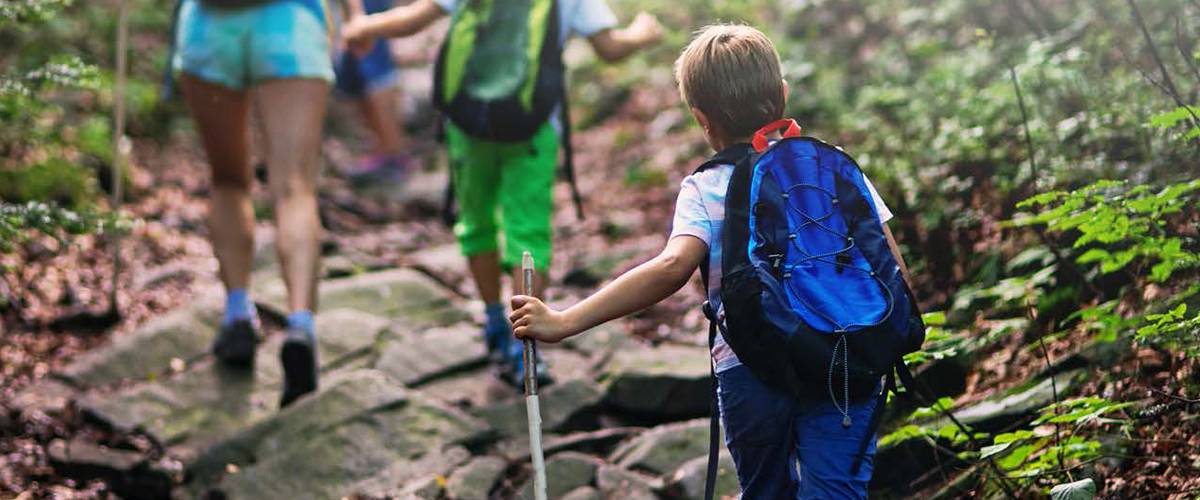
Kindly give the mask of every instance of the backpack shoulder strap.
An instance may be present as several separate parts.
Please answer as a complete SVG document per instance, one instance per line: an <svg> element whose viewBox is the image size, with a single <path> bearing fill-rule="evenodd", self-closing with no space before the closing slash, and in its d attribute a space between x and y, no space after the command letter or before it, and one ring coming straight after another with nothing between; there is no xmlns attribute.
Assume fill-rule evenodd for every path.
<svg viewBox="0 0 1200 500"><path fill-rule="evenodd" d="M749 143L740 143L729 147L717 153L708 159L694 170L692 175L694 175L720 165L737 165L755 154L753 148ZM705 290L708 290L710 262L706 256L700 267L702 280Z"/></svg>
<svg viewBox="0 0 1200 500"><path fill-rule="evenodd" d="M710 366L711 391L709 453L706 474L704 500L712 500L714 496L719 463L720 441L720 430L718 396L718 384L714 366ZM741 171L750 172L757 155L750 144L735 144L710 158L694 170L693 175L719 165L735 165L735 176ZM704 312L709 321L708 343L710 351L714 344L720 321L710 303L706 301L703 306ZM707 294L709 279L710 258L706 255L700 267L703 284ZM721 237L729 231L723 229ZM730 189L734 188L732 179Z"/></svg>

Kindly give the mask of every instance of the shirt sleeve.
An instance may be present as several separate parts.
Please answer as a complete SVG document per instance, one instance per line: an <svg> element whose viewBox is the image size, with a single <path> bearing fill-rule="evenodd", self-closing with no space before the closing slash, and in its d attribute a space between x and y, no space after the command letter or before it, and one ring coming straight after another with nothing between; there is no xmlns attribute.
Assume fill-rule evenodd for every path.
<svg viewBox="0 0 1200 500"><path fill-rule="evenodd" d="M576 34L586 38L606 29L614 28L619 24L615 15L605 0L580 0L576 2L560 2L560 8L573 8L570 12L565 12L564 20L568 29L568 34Z"/></svg>
<svg viewBox="0 0 1200 500"><path fill-rule="evenodd" d="M882 199L874 186L868 178L864 174L864 181L871 195L878 214L882 223L886 223L894 217L893 214Z"/></svg>
<svg viewBox="0 0 1200 500"><path fill-rule="evenodd" d="M453 13L458 3L458 0L433 0L435 4L442 8L445 12L449 13Z"/></svg>
<svg viewBox="0 0 1200 500"><path fill-rule="evenodd" d="M688 176L682 181L679 195L677 200L670 239L684 235L693 236L701 240L707 245L711 246L712 236L712 227L707 212L700 194L700 190L693 176Z"/></svg>

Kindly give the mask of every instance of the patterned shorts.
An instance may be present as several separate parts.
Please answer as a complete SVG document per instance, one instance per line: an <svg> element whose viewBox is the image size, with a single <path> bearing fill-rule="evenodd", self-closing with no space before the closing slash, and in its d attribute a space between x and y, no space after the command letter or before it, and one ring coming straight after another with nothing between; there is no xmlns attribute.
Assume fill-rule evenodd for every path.
<svg viewBox="0 0 1200 500"><path fill-rule="evenodd" d="M261 82L274 79L312 78L332 81L334 76L330 50L330 36L322 0L278 0L255 7L223 9L204 6L199 0L183 0L176 35L176 54L172 64L175 71L187 73L203 80L240 91Z"/></svg>

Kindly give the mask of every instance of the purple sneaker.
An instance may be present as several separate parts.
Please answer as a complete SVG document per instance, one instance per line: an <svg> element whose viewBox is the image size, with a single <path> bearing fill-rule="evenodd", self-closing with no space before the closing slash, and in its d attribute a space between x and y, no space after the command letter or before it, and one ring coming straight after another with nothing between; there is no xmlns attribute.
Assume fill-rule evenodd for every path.
<svg viewBox="0 0 1200 500"><path fill-rule="evenodd" d="M412 157L404 152L393 155L376 154L368 156L359 163L358 167L348 174L349 179L356 184L367 185L378 182L402 183L407 179L411 166L414 162Z"/></svg>

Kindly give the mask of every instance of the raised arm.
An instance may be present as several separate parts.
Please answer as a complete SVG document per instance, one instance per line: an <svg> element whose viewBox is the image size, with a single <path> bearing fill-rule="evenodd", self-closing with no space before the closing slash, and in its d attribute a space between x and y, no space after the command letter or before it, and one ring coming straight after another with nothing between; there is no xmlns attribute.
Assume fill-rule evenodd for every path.
<svg viewBox="0 0 1200 500"><path fill-rule="evenodd" d="M662 28L655 17L645 12L640 12L628 27L621 29L605 29L587 38L597 54L604 60L608 62L615 62L623 59L640 49L657 43L662 36Z"/></svg>
<svg viewBox="0 0 1200 500"><path fill-rule="evenodd" d="M535 297L517 296L512 298L514 334L520 338L530 337L546 342L554 343L606 322L644 309L666 298L683 287L704 259L708 251L707 245L698 238L684 235L672 238L659 255L622 275L593 295L562 312L551 309Z"/></svg>
<svg viewBox="0 0 1200 500"><path fill-rule="evenodd" d="M393 8L383 12L366 16L362 16L352 20L343 28L345 37L350 40L356 40L390 37L403 37L415 34L422 30L447 13L434 0L417 0L410 4Z"/></svg>

